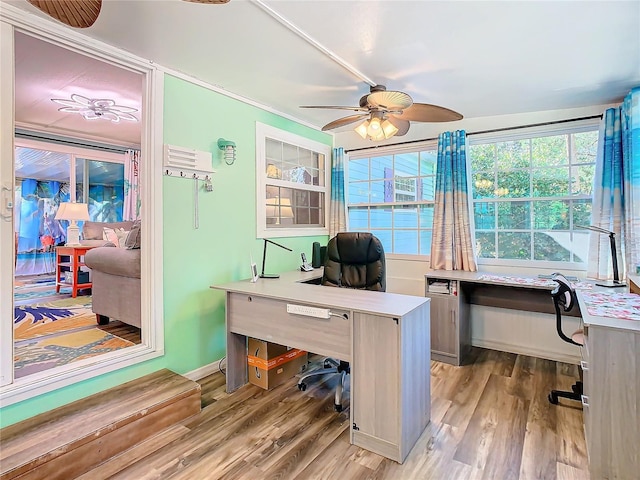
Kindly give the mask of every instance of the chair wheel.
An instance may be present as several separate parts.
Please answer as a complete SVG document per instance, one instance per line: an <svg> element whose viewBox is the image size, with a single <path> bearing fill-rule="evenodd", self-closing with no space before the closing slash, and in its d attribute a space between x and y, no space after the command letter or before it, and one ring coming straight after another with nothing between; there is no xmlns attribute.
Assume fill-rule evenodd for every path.
<svg viewBox="0 0 640 480"><path fill-rule="evenodd" d="M549 402L555 405L557 405L558 404L558 400L557 396L556 396L551 393L548 396L548 398Z"/></svg>
<svg viewBox="0 0 640 480"><path fill-rule="evenodd" d="M335 411L338 412L342 412L343 408L341 404L336 404L335 406L334 404Z"/></svg>
<svg viewBox="0 0 640 480"><path fill-rule="evenodd" d="M302 382L304 383L300 383L299 382L298 387L300 391L305 391L307 386L306 383Z"/></svg>

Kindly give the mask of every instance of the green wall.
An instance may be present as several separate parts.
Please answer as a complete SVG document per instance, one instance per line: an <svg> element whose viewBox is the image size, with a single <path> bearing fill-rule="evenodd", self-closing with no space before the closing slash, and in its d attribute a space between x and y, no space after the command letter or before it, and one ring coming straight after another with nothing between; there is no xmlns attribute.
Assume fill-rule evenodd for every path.
<svg viewBox="0 0 640 480"><path fill-rule="evenodd" d="M256 224L255 123L259 122L274 126L328 145L332 144L331 136L180 79L166 75L164 98L164 143L212 152L213 158L213 192L199 191L199 228L194 228L194 205L193 180L163 176L163 250L165 352L163 357L107 374L27 400L0 409L0 426L5 426L166 367L178 373L186 373L216 361L225 356L224 294L211 289L211 285L249 277L250 254L260 265L263 241L256 238ZM294 250L269 249L268 270L273 273L298 268L301 251L306 252L310 259L312 241L326 242L327 236L285 238L276 240ZM237 144L237 159L233 165L225 165L217 145L220 136ZM153 164L160 168L163 159L155 159Z"/></svg>

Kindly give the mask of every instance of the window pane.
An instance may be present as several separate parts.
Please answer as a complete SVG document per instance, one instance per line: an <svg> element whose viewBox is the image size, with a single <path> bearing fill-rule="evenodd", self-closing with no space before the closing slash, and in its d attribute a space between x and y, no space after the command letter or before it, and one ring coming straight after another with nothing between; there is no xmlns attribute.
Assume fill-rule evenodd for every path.
<svg viewBox="0 0 640 480"><path fill-rule="evenodd" d="M401 176L418 176L418 152L412 152L408 153L395 155L395 165L394 163L395 174Z"/></svg>
<svg viewBox="0 0 640 480"><path fill-rule="evenodd" d="M369 203L369 192L370 186L369 182L359 182L355 183L349 183L348 194L348 203L350 204Z"/></svg>
<svg viewBox="0 0 640 480"><path fill-rule="evenodd" d="M393 222L394 228L417 228L418 224L418 210L416 206L397 206L393 208L394 212L394 217ZM414 248L417 248L417 240L414 246Z"/></svg>
<svg viewBox="0 0 640 480"><path fill-rule="evenodd" d="M585 132L573 134L573 137L575 149L575 163L595 163L596 159L599 131L588 131L590 132Z"/></svg>
<svg viewBox="0 0 640 480"><path fill-rule="evenodd" d="M498 232L498 246L499 258L508 259L512 259L527 260L531 259L531 237L530 233L504 232Z"/></svg>
<svg viewBox="0 0 640 480"><path fill-rule="evenodd" d="M512 141L497 143L496 146L496 154L497 158L496 165L499 170L528 167L530 166L530 141L526 139L524 140Z"/></svg>
<svg viewBox="0 0 640 480"><path fill-rule="evenodd" d="M496 146L493 144L473 145L469 148L471 163L471 167L473 171L494 170L495 164Z"/></svg>
<svg viewBox="0 0 640 480"><path fill-rule="evenodd" d="M393 178L393 163L392 156L385 156L381 157L377 157L371 158L371 179L376 179Z"/></svg>
<svg viewBox="0 0 640 480"><path fill-rule="evenodd" d="M434 205L419 205L419 223L421 228L427 228L432 229L433 224L434 212Z"/></svg>
<svg viewBox="0 0 640 480"><path fill-rule="evenodd" d="M432 234L432 230L419 230L419 239L420 243L419 248L419 254L424 255L430 255L431 250Z"/></svg>
<svg viewBox="0 0 640 480"><path fill-rule="evenodd" d="M479 202L474 204L474 215L475 229L480 230L495 229L496 225L495 224L495 202Z"/></svg>
<svg viewBox="0 0 640 480"><path fill-rule="evenodd" d="M433 201L435 197L435 175L430 177L425 177L419 180L420 187L417 194L417 201Z"/></svg>
<svg viewBox="0 0 640 480"><path fill-rule="evenodd" d="M369 179L369 158L364 158L362 159L358 159L350 160L348 166L349 183L356 181Z"/></svg>
<svg viewBox="0 0 640 480"><path fill-rule="evenodd" d="M437 159L437 151L432 150L420 152L420 175L434 175L436 171Z"/></svg>
<svg viewBox="0 0 640 480"><path fill-rule="evenodd" d="M557 261L563 261L568 262L571 260L569 247L571 247L571 232L534 232L534 260Z"/></svg>
<svg viewBox="0 0 640 480"><path fill-rule="evenodd" d="M573 257L572 261L577 262L587 262L588 258L589 237L590 233L587 231L573 231L572 234L573 243L572 244L571 249L573 253Z"/></svg>
<svg viewBox="0 0 640 480"><path fill-rule="evenodd" d="M393 186L391 180L387 181L381 180L383 181L373 181L369 184L370 186L369 197L369 202L374 203L378 203L393 202Z"/></svg>
<svg viewBox="0 0 640 480"><path fill-rule="evenodd" d="M572 167L571 189L571 193L575 195L587 195L591 196L593 191L593 181L595 174L595 165L583 165Z"/></svg>
<svg viewBox="0 0 640 480"><path fill-rule="evenodd" d="M349 226L350 230L362 231L366 231L369 227L368 220L368 215L369 207L355 207L348 209L349 221Z"/></svg>
<svg viewBox="0 0 640 480"><path fill-rule="evenodd" d="M530 201L520 202L515 201L513 202L499 202L497 206L498 210L498 229L530 229Z"/></svg>
<svg viewBox="0 0 640 480"><path fill-rule="evenodd" d="M370 212L370 224L371 228L392 228L392 209L387 207L371 207Z"/></svg>
<svg viewBox="0 0 640 480"><path fill-rule="evenodd" d="M496 258L495 232L477 232L476 235L476 244L477 256L480 258Z"/></svg>
<svg viewBox="0 0 640 480"><path fill-rule="evenodd" d="M492 172L488 173L477 173L473 175L472 190L473 194L473 198L481 198L494 197L495 184L494 182L495 174Z"/></svg>
<svg viewBox="0 0 640 480"><path fill-rule="evenodd" d="M576 228L578 226L587 226L591 223L592 207L592 199L586 199L584 200L573 200L573 228Z"/></svg>
<svg viewBox="0 0 640 480"><path fill-rule="evenodd" d="M394 253L405 254L418 254L418 230L402 230L394 229Z"/></svg>
<svg viewBox="0 0 640 480"><path fill-rule="evenodd" d="M532 164L533 168L565 165L569 163L567 139L567 135L552 136L542 137L532 139Z"/></svg>
<svg viewBox="0 0 640 480"><path fill-rule="evenodd" d="M539 230L569 230L570 226L569 209L569 201L554 200L556 201L538 201L534 202L534 229Z"/></svg>
<svg viewBox="0 0 640 480"><path fill-rule="evenodd" d="M494 196L514 198L521 197L526 197L530 196L530 174L528 170L521 170L523 171L500 172L498 176L498 188L494 190Z"/></svg>
<svg viewBox="0 0 640 480"><path fill-rule="evenodd" d="M389 253L394 251L392 243L392 230L379 230L371 229L371 233L379 239L383 245L385 253Z"/></svg>
<svg viewBox="0 0 640 480"><path fill-rule="evenodd" d="M560 196L565 196L569 195L569 167L555 167L553 168L544 168L533 170L533 195L537 197Z"/></svg>

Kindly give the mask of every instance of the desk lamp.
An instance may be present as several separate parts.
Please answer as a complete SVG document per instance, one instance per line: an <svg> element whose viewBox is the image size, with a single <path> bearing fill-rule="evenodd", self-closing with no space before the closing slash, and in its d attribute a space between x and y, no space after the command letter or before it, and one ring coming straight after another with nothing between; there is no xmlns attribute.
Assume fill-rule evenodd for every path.
<svg viewBox="0 0 640 480"><path fill-rule="evenodd" d="M66 234L66 246L75 246L80 245L79 234L79 228L75 221L83 221L90 220L88 209L88 205L84 203L66 202L61 203L55 216L55 219L60 220L66 220L70 221Z"/></svg>
<svg viewBox="0 0 640 480"><path fill-rule="evenodd" d="M592 225L588 226L584 226L576 225L577 228L586 229L594 232L606 234L609 236L612 261L613 274L614 278L612 282L604 282L596 283L597 286L607 287L609 288L626 287L626 283L620 282L617 258L615 237L615 233L600 227Z"/></svg>

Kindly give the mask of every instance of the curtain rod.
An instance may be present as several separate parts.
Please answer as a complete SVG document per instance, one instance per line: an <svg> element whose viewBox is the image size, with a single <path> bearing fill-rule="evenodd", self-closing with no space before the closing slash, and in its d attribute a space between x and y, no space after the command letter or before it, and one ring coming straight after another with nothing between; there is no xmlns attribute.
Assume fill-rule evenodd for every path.
<svg viewBox="0 0 640 480"><path fill-rule="evenodd" d="M558 124L581 121L584 120L601 119L603 114L590 116L568 119L532 124L492 129L466 133L467 136L482 134L516 130L520 129ZM364 147L346 150L345 153L387 147L399 146L437 140L438 136L433 138L428 138L388 144L378 146Z"/></svg>

